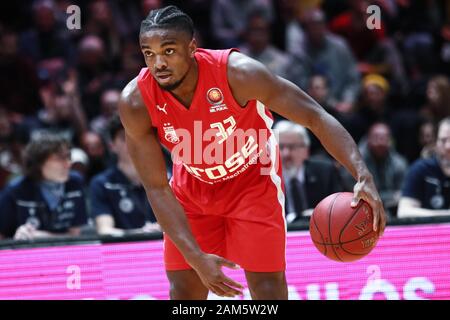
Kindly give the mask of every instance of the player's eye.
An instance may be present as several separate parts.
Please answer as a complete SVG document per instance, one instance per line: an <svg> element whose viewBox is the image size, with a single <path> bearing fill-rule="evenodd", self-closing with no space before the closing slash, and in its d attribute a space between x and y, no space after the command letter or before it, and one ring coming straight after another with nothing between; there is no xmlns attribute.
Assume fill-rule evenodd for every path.
<svg viewBox="0 0 450 320"><path fill-rule="evenodd" d="M170 55L174 53L174 49L170 48L165 50L166 55Z"/></svg>
<svg viewBox="0 0 450 320"><path fill-rule="evenodd" d="M150 51L144 51L145 58L146 57L152 57L153 55L154 54Z"/></svg>

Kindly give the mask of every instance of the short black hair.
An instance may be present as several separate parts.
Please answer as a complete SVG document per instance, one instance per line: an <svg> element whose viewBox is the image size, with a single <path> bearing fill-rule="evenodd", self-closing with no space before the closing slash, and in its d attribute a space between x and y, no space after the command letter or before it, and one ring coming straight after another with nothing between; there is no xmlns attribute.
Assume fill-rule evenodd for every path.
<svg viewBox="0 0 450 320"><path fill-rule="evenodd" d="M124 128L119 116L118 115L114 115L110 120L108 123L107 128L108 129L109 141L113 142L119 132L120 132L125 129Z"/></svg>
<svg viewBox="0 0 450 320"><path fill-rule="evenodd" d="M178 7L171 5L159 9L151 10L147 17L141 22L140 35L151 30L156 29L174 29L184 31L192 38L194 34L194 27L192 19L188 15L182 11Z"/></svg>

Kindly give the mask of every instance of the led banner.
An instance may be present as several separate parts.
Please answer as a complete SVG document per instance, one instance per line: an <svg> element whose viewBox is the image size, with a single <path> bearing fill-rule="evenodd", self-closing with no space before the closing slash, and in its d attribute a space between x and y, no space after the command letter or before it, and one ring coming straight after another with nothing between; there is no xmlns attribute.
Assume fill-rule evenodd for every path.
<svg viewBox="0 0 450 320"><path fill-rule="evenodd" d="M387 228L385 234L370 255L358 261L350 263L340 263L329 260L320 254L313 245L307 231L289 232L287 244L287 279L289 287L289 298L305 300L322 299L450 299L450 224L433 224L416 226L393 226ZM162 241L151 241L105 244L90 244L28 249L0 250L0 299L168 299L168 284L163 266ZM224 268L225 272L236 280L246 284L242 270L231 270ZM236 299L251 299L247 288L243 296ZM211 294L209 299L220 299Z"/></svg>

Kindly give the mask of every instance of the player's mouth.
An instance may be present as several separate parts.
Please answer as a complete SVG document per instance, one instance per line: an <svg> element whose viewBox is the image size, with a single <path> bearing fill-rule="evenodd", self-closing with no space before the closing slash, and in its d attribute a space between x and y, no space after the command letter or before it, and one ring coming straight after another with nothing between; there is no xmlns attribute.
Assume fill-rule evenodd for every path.
<svg viewBox="0 0 450 320"><path fill-rule="evenodd" d="M172 74L167 72L162 72L160 73L156 73L156 77L160 83L165 83L169 82L172 76Z"/></svg>

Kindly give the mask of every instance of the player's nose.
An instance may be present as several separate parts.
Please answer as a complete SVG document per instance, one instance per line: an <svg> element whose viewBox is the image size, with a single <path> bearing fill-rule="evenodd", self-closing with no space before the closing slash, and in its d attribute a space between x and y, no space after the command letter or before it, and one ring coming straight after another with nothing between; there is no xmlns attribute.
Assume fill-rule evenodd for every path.
<svg viewBox="0 0 450 320"><path fill-rule="evenodd" d="M163 56L157 55L155 61L154 67L157 71L161 71L167 68L167 62L164 58Z"/></svg>

